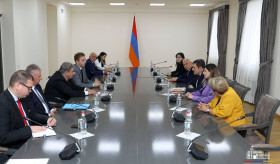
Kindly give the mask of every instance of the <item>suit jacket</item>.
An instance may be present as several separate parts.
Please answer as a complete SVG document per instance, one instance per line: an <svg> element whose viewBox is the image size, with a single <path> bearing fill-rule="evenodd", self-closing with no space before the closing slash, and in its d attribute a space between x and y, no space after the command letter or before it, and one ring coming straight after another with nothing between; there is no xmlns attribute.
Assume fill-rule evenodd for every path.
<svg viewBox="0 0 280 164"><path fill-rule="evenodd" d="M34 112L42 114L48 116L48 113L46 113L45 109L42 102L41 101L38 97L36 93L35 93L32 88L31 92L26 98L31 111ZM40 84L37 84L35 87L35 89L37 89L43 98L46 103L47 107L48 105L49 110L54 109L53 108L53 107L47 100L44 95L41 87ZM47 111L49 112L51 111Z"/></svg>
<svg viewBox="0 0 280 164"><path fill-rule="evenodd" d="M83 87L79 87L75 85L71 82L71 80L66 81L66 80L62 74L58 71L56 71L51 77L48 81L46 85L45 92L46 99L49 101L51 101L59 103L65 103L72 97L80 97L85 96L84 88Z"/></svg>
<svg viewBox="0 0 280 164"><path fill-rule="evenodd" d="M186 88L186 92L193 92L199 90L203 87L202 80L203 82L204 76L202 72L201 75L195 75L192 80L187 83ZM191 89L187 87L190 85L192 85L194 88Z"/></svg>
<svg viewBox="0 0 280 164"><path fill-rule="evenodd" d="M194 75L194 72L192 71L192 67L191 69L186 71L184 75L178 77L176 81L177 82L179 82L186 83L186 84L193 79Z"/></svg>
<svg viewBox="0 0 280 164"><path fill-rule="evenodd" d="M26 140L32 136L32 132L30 127L29 126L25 126L24 121L21 114L16 102L10 92L9 92L7 88L5 91L0 94L0 144L1 146L5 146L11 148L18 148L27 141ZM48 117L43 115L32 112L30 110L26 101L26 99L21 99L21 102L27 117L33 120L43 124L46 124ZM29 122L31 126L31 124L33 123Z"/></svg>
<svg viewBox="0 0 280 164"><path fill-rule="evenodd" d="M183 65L183 62L179 63L178 63L175 71L171 72L171 76L174 77L183 76L184 75L186 71Z"/></svg>
<svg viewBox="0 0 280 164"><path fill-rule="evenodd" d="M91 62L89 58L88 60L87 58L85 68L87 77L89 78L87 79L91 79L96 75L103 75L103 71L98 69L95 64L96 63Z"/></svg>
<svg viewBox="0 0 280 164"><path fill-rule="evenodd" d="M72 79L72 81L76 86L89 88L93 88L93 82L88 79L87 77L85 68L80 69L80 67L78 65L74 64L74 69L75 73Z"/></svg>

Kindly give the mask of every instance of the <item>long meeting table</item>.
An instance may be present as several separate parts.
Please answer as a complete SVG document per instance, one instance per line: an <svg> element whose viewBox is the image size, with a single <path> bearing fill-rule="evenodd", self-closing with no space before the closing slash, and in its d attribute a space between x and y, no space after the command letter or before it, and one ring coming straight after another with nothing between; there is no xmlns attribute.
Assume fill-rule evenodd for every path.
<svg viewBox="0 0 280 164"><path fill-rule="evenodd" d="M165 85L162 91L154 91L155 77L152 76L149 68L141 67L137 68L121 68L121 76L117 77L117 80L111 101L107 103L100 102L100 108L107 109L99 114L99 119L93 123L89 123L87 131L95 135L79 141L82 149L80 153L70 160L61 160L58 155L66 145L74 142L58 133L54 136L42 138L31 138L10 158L15 159L50 158L48 163L53 164L85 164L89 163L100 164L186 164L198 164L202 163L221 164L236 164L246 160L246 152L250 149L250 145L237 133L229 125L223 128L200 138L194 142L203 146L207 152L209 156L206 160L196 160L185 150L190 141L175 136L184 131L184 124L176 122L170 117L173 112L168 109L177 105L168 102L166 97L161 94L166 93L167 89ZM210 114L202 112L197 109L197 103L184 98L182 104L189 102L185 107L192 109L192 118L191 131L197 133L202 134L224 124L224 120ZM81 117L81 111L64 111L59 109L55 117L57 120L57 126L53 129L68 134L75 133L79 130L70 127ZM94 96L89 96L83 97L73 97L66 103L89 103L92 109ZM173 82L172 87L181 85ZM167 74L169 70L160 70ZM91 113L87 110L86 114Z"/></svg>

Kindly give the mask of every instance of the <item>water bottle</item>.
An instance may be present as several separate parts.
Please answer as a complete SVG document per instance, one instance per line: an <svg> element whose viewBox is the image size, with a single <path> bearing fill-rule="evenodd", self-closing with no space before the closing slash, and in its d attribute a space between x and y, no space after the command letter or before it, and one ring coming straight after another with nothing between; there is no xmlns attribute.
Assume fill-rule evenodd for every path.
<svg viewBox="0 0 280 164"><path fill-rule="evenodd" d="M87 132L87 121L85 117L85 113L83 110L81 113L81 117L78 121L78 128L81 134L86 134Z"/></svg>
<svg viewBox="0 0 280 164"><path fill-rule="evenodd" d="M160 69L158 67L157 71L157 75L160 76Z"/></svg>
<svg viewBox="0 0 280 164"><path fill-rule="evenodd" d="M170 81L168 81L167 86L168 89L170 86Z"/></svg>
<svg viewBox="0 0 280 164"><path fill-rule="evenodd" d="M151 63L150 67L151 73L153 69L153 65L151 60Z"/></svg>
<svg viewBox="0 0 280 164"><path fill-rule="evenodd" d="M98 93L96 91L96 96L94 98L94 104L93 102L94 106L94 109L98 109L99 107L99 102Z"/></svg>
<svg viewBox="0 0 280 164"><path fill-rule="evenodd" d="M178 92L177 101L177 106L181 106L182 98L180 92Z"/></svg>
<svg viewBox="0 0 280 164"><path fill-rule="evenodd" d="M191 132L191 128L192 118L192 110L188 108L186 112L186 118L184 124L184 132L187 134Z"/></svg>
<svg viewBox="0 0 280 164"><path fill-rule="evenodd" d="M104 93L107 92L107 83L108 82L104 81L104 89L103 87Z"/></svg>

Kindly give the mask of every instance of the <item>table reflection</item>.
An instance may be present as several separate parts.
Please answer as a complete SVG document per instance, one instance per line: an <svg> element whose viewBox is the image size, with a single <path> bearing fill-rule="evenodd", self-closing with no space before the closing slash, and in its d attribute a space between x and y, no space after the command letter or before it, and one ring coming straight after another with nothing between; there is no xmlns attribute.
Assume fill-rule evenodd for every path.
<svg viewBox="0 0 280 164"><path fill-rule="evenodd" d="M147 115L148 115L148 120L151 122L156 122L160 123L163 122L164 114L163 109L161 104L149 104L149 107Z"/></svg>
<svg viewBox="0 0 280 164"><path fill-rule="evenodd" d="M65 138L59 138L61 139L53 138L48 138L44 143L43 141L43 145L42 147L44 152L51 152L52 154L59 153L62 151L67 144L67 142Z"/></svg>
<svg viewBox="0 0 280 164"><path fill-rule="evenodd" d="M110 120L115 121L124 121L125 119L125 115L123 103L113 103L110 105L109 116Z"/></svg>
<svg viewBox="0 0 280 164"><path fill-rule="evenodd" d="M209 152L213 153L215 152L219 152L228 153L231 149L229 144L224 140L222 142L218 143L212 142L209 140L208 139L209 144L207 144L207 145Z"/></svg>
<svg viewBox="0 0 280 164"><path fill-rule="evenodd" d="M119 140L115 140L111 139L109 140L101 139L98 143L98 152L102 154L115 154L115 155L119 154L121 148L120 143L120 141Z"/></svg>
<svg viewBox="0 0 280 164"><path fill-rule="evenodd" d="M157 139L152 142L152 147L153 153L158 154L169 154L169 155L174 153L175 149L175 145L173 140L171 139Z"/></svg>

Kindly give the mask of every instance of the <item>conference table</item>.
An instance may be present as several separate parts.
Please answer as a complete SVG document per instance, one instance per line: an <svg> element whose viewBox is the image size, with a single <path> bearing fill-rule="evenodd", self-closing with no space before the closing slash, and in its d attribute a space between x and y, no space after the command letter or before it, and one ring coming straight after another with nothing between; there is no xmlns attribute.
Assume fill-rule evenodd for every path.
<svg viewBox="0 0 280 164"><path fill-rule="evenodd" d="M161 91L156 91L154 85L156 80L152 75L149 68L143 67L135 68L120 67L121 75L117 78L115 88L112 92L112 98L110 102L100 102L100 107L106 110L99 113L99 118L92 123L89 123L87 131L95 135L92 137L86 138L78 141L82 149L80 153L70 160L61 160L58 155L66 145L74 142L70 139L57 133L57 135L43 138L30 138L10 159L50 158L48 163L55 164L84 164L88 163L101 164L169 164L173 163L177 164L222 163L233 164L242 163L246 158L246 152L250 149L250 145L237 133L229 125L198 139L194 142L204 147L209 156L206 160L196 160L186 149L189 143L189 140L177 137L176 135L184 131L184 123L175 122L171 117L172 111L168 109L177 105L176 104L167 102L167 97L161 94L168 92L165 85ZM221 118L202 112L197 109L197 103L184 98L181 104L188 103L183 107L192 109L192 118L191 131L200 134L204 133L225 124L225 121ZM81 111L64 111L59 108L55 117L57 120L57 126L53 129L68 134L75 133L79 130L70 127L81 117ZM88 96L84 97L73 97L66 103L88 103L92 109L94 96ZM184 84L171 83L172 87L184 86ZM162 69L161 72L168 73L168 69ZM92 112L86 111L86 115Z"/></svg>

